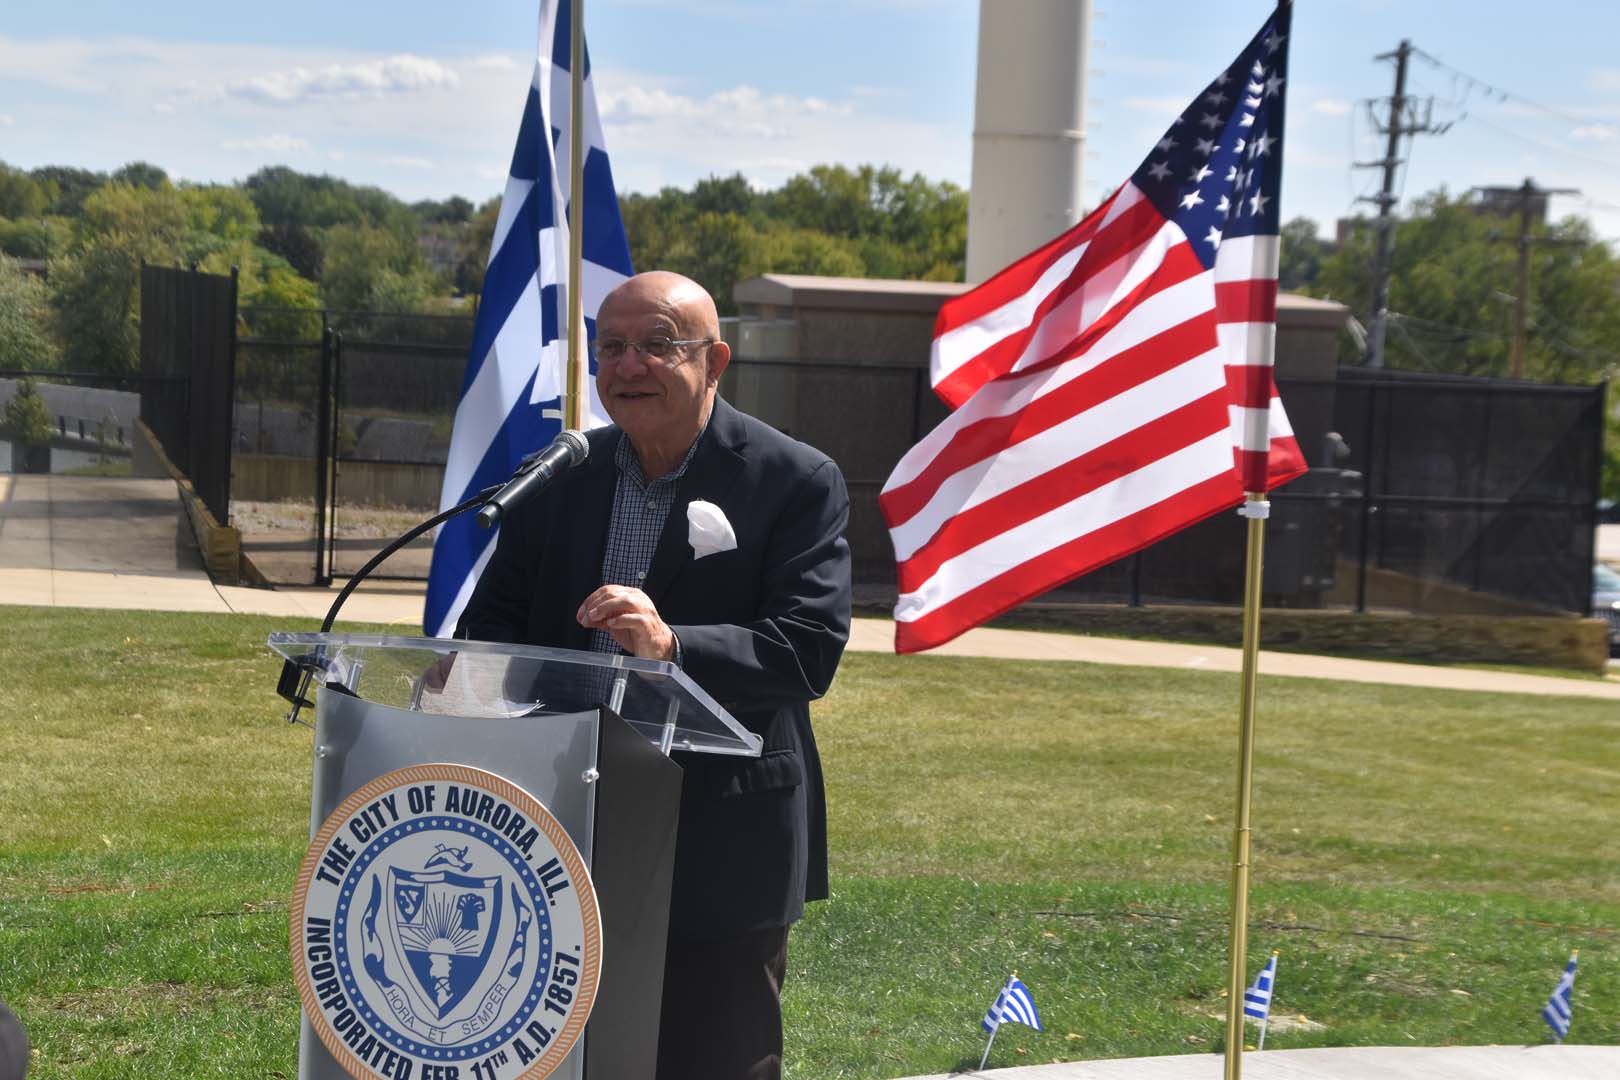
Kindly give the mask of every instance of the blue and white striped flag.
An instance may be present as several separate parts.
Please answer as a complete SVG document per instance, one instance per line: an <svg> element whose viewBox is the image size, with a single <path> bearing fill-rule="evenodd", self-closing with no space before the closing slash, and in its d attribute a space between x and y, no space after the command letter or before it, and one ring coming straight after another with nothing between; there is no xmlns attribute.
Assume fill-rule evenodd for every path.
<svg viewBox="0 0 1620 1080"><path fill-rule="evenodd" d="M983 1029L993 1034L1002 1023L1013 1022L1020 1023L1040 1031L1042 1026L1029 990L1015 975L1011 976L987 1012L982 1022Z"/></svg>
<svg viewBox="0 0 1620 1080"><path fill-rule="evenodd" d="M1573 986L1576 974L1579 951L1577 949L1572 955L1561 978L1541 1014L1542 1018L1552 1029L1558 1041L1562 1041L1567 1035L1571 1025Z"/></svg>
<svg viewBox="0 0 1620 1080"><path fill-rule="evenodd" d="M560 431L566 365L570 100L570 0L541 0L539 50L487 264L484 286L454 425L440 502L442 511L509 477L525 456L543 447ZM581 291L588 338L602 297L633 272L596 104L587 55L583 92L585 154ZM450 636L494 547L495 530L484 531L468 513L440 527L433 554L424 613L424 630L431 636ZM606 423L592 384L589 401L581 401L581 424L588 427Z"/></svg>
<svg viewBox="0 0 1620 1080"><path fill-rule="evenodd" d="M1278 954L1274 951L1264 968L1245 992L1243 1010L1246 1017L1253 1018L1264 1023L1268 1018L1276 972Z"/></svg>

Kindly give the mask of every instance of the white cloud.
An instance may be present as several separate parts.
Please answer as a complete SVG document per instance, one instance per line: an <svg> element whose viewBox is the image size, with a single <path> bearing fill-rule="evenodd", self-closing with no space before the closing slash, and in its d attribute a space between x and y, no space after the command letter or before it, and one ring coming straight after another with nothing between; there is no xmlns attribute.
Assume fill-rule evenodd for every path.
<svg viewBox="0 0 1620 1080"><path fill-rule="evenodd" d="M785 95L764 95L754 87L743 85L699 98L684 96L661 89L649 89L632 85L623 90L598 93L598 105L605 124L630 127L676 120L700 124L713 135L781 141L791 137L796 124L811 117L850 116L854 106L834 104L818 97L797 98Z"/></svg>
<svg viewBox="0 0 1620 1080"><path fill-rule="evenodd" d="M1342 116L1348 114L1353 107L1350 103L1335 99L1320 98L1313 101L1310 107L1312 111L1332 116Z"/></svg>
<svg viewBox="0 0 1620 1080"><path fill-rule="evenodd" d="M0 114L0 127L8 127L14 125L15 121L14 117L9 114Z"/></svg>
<svg viewBox="0 0 1620 1080"><path fill-rule="evenodd" d="M879 96L852 92L842 98L767 93L754 86L740 85L701 95L684 93L678 85L648 79L643 72L608 72L598 81L598 100L616 180L622 191L650 191L666 184L683 185L709 175L742 172L755 187L772 187L815 164L828 162L888 164L938 180L966 184L970 149L969 130L903 119L883 111L887 103Z"/></svg>
<svg viewBox="0 0 1620 1080"><path fill-rule="evenodd" d="M225 150L278 154L310 152L311 146L307 140L281 133L242 139L230 139L222 141L221 146Z"/></svg>
<svg viewBox="0 0 1620 1080"><path fill-rule="evenodd" d="M1578 140L1610 141L1620 135L1620 129L1613 125L1602 123L1594 123L1579 126L1571 132L1571 137Z"/></svg>
<svg viewBox="0 0 1620 1080"><path fill-rule="evenodd" d="M5 131L5 160L28 168L56 162L109 170L136 159L159 162L172 174L207 182L230 182L258 164L284 156L298 168L323 163L353 182L378 185L408 200L461 194L478 202L501 191L528 88L528 72L520 54L511 65L484 61L498 51L415 54L404 64L399 56L343 49L122 38L17 39L0 35L0 69L30 103L25 124L14 102L0 103L19 122ZM970 122L913 120L907 91L817 87L814 93L778 93L766 85L689 84L660 70L598 67L594 70L615 180L622 192L644 192L741 170L755 186L773 187L815 163L883 164L966 186L971 152ZM305 144L258 142L277 133Z"/></svg>
<svg viewBox="0 0 1620 1080"><path fill-rule="evenodd" d="M425 89L456 87L460 81L456 73L437 61L409 54L400 54L376 61L354 64L335 64L316 71L301 67L233 82L225 88L227 95L259 103L283 105L317 99L381 97L388 94L409 93Z"/></svg>

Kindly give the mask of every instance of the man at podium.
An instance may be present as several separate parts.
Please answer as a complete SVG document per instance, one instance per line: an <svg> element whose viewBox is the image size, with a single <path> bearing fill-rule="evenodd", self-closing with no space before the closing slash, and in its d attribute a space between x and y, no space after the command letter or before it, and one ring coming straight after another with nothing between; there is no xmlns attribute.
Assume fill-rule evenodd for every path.
<svg viewBox="0 0 1620 1080"><path fill-rule="evenodd" d="M844 534L850 504L842 474L827 456L732 408L717 396L717 384L730 359L713 300L697 283L674 273L651 271L621 284L600 305L596 328L597 388L614 425L590 432L588 459L504 519L497 547L460 621L457 637L624 653L674 662L764 741L759 759L674 753L684 771L663 994L658 1077L662 1080L760 1080L781 1075L780 990L785 973L788 926L802 915L804 902L827 897L825 798L820 762L809 721L808 702L827 691L849 635L850 553Z"/></svg>

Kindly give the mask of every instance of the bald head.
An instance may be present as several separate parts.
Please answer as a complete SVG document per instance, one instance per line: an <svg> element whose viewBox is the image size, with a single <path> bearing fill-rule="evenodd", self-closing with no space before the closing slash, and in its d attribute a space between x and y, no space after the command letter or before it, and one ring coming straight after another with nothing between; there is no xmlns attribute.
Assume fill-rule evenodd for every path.
<svg viewBox="0 0 1620 1080"><path fill-rule="evenodd" d="M717 308L712 297L700 284L680 274L669 271L650 271L636 275L619 285L604 298L598 312L598 322L622 308L655 309L668 315L679 329L681 338L719 337L719 324Z"/></svg>

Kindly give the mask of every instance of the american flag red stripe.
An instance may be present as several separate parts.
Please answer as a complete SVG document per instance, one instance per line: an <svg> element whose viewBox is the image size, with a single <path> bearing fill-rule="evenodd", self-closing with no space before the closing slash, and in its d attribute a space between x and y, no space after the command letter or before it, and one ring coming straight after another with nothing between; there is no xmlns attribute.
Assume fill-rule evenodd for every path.
<svg viewBox="0 0 1620 1080"><path fill-rule="evenodd" d="M1280 174L1281 90L1286 53L1274 59L1287 29L1285 5L1203 98L1218 110L1209 114L1195 101L1128 183L1073 229L941 308L930 365L936 391L956 410L902 459L879 496L897 557L896 649L904 653L934 647L1036 595L1124 556L1305 471L1272 377L1277 297L1276 193Z"/></svg>
<svg viewBox="0 0 1620 1080"><path fill-rule="evenodd" d="M959 407L984 383L1035 364L1063 358L1062 347L1081 348L1083 343L1072 340L1072 327L1087 325L1164 222L1155 209L1125 188L1062 237L1016 263L1001 275L943 307L935 331L930 368L935 391L951 407ZM960 310L981 310L980 288L1006 299L970 319ZM1024 295L1007 296L1008 282L1030 282Z"/></svg>

